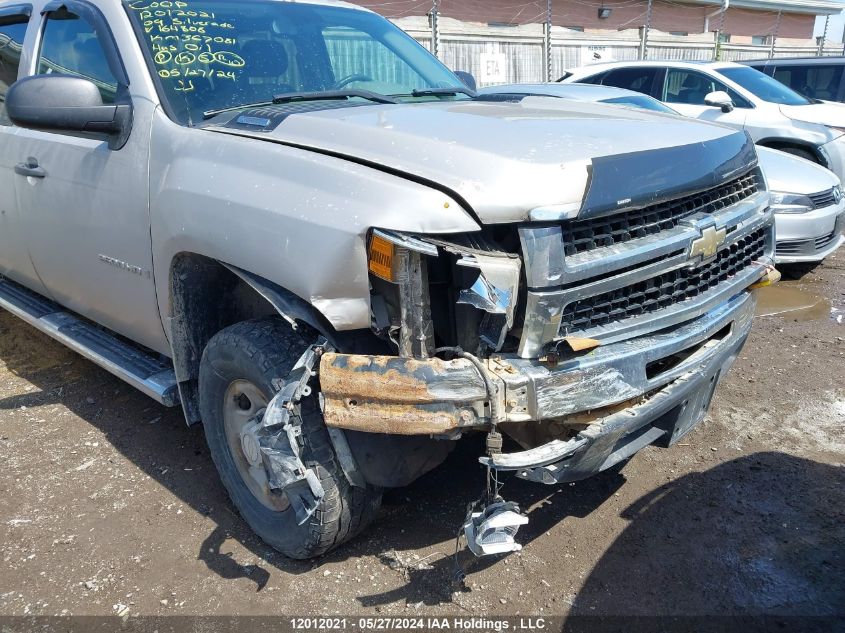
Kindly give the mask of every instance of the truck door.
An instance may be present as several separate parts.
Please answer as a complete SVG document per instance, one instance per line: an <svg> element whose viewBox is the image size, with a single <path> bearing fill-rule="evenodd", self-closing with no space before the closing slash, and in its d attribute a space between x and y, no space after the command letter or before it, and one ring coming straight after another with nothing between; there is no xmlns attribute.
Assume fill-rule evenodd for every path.
<svg viewBox="0 0 845 633"><path fill-rule="evenodd" d="M702 72L680 68L669 68L667 71L661 100L683 115L730 126L739 129L744 129L747 110L752 107L748 101L724 84ZM715 91L726 91L734 102L734 109L730 112L724 113L721 108L707 105L704 100L706 95Z"/></svg>
<svg viewBox="0 0 845 633"><path fill-rule="evenodd" d="M17 201L26 225L29 252L37 272L51 296L62 305L159 352L167 349L160 319L153 280L148 194L148 166L150 123L154 107L150 100L133 95L118 44L112 34L119 25L126 31L130 25L107 24L102 12L90 2L66 0L47 5L41 17L39 45L33 54L32 74L64 73L89 79L99 87L104 103L131 102L133 109L132 131L127 143L120 149L110 149L107 139L91 135L18 129L14 160L23 166L16 178ZM128 20L124 14L113 12L116 18Z"/></svg>
<svg viewBox="0 0 845 633"><path fill-rule="evenodd" d="M5 105L5 95L9 87L18 77L24 38L30 18L31 9L29 5L0 6L0 273L43 294L46 292L36 274L28 253L24 236L25 232L15 194L15 165L20 162L15 140L19 131L6 116Z"/></svg>

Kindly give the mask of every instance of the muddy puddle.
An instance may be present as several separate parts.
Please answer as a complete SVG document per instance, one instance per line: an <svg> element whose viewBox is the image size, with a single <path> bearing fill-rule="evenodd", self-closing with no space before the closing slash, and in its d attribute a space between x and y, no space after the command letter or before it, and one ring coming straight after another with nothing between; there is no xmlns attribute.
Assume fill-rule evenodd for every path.
<svg viewBox="0 0 845 633"><path fill-rule="evenodd" d="M757 302L756 316L779 316L802 321L819 320L842 317L842 312L838 310L832 310L830 302L825 298L782 282L775 285L762 288L757 291Z"/></svg>

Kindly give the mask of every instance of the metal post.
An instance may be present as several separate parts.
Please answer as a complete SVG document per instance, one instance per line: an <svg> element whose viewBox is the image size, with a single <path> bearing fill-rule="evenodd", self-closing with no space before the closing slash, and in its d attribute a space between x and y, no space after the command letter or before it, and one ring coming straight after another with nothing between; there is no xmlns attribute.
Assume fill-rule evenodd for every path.
<svg viewBox="0 0 845 633"><path fill-rule="evenodd" d="M436 57L440 58L440 35L438 19L439 15L439 0L433 0L432 9L430 13L430 19L432 43L432 52Z"/></svg>
<svg viewBox="0 0 845 633"><path fill-rule="evenodd" d="M647 50L648 42L648 37L651 23L653 0L648 0L645 25L640 28L640 42L639 59L643 60L647 59L648 48Z"/></svg>
<svg viewBox="0 0 845 633"><path fill-rule="evenodd" d="M778 10L777 18L773 33L771 35L771 40L769 54L769 58L773 58L774 54L777 37L778 35L782 17L782 10Z"/></svg>
<svg viewBox="0 0 845 633"><path fill-rule="evenodd" d="M715 36L714 59L719 62L721 55L721 39L724 28L726 17L726 12L729 6L730 0L723 0L721 8L719 23Z"/></svg>
<svg viewBox="0 0 845 633"><path fill-rule="evenodd" d="M544 42L545 64L545 75L547 83L552 81L552 0L547 0L546 18L544 28Z"/></svg>
<svg viewBox="0 0 845 633"><path fill-rule="evenodd" d="M824 49L827 38L829 24L829 20L830 16L829 15L825 17L825 22L823 34L817 41L818 46L817 55L821 57L824 53Z"/></svg>

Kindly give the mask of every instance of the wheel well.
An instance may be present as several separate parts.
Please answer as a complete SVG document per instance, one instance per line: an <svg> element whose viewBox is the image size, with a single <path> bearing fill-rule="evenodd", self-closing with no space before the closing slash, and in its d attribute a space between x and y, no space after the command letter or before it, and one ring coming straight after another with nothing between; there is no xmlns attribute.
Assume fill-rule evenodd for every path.
<svg viewBox="0 0 845 633"><path fill-rule="evenodd" d="M818 148L810 144L806 144L798 141L787 141L779 139L764 139L756 144L766 147L777 150L798 149L803 150L812 155L817 163L823 166L827 166L825 161Z"/></svg>
<svg viewBox="0 0 845 633"><path fill-rule="evenodd" d="M170 340L175 371L186 420L190 425L200 421L197 378L203 352L209 340L222 329L246 320L283 313L278 301L272 299L281 296L287 301L286 306L295 306L298 310L295 319L316 311L302 300L269 282L204 256L192 253L181 253L175 257L171 265L170 286L171 303ZM303 336L315 334L303 330ZM287 318L293 328L294 318ZM301 324L307 330L309 325Z"/></svg>
<svg viewBox="0 0 845 633"><path fill-rule="evenodd" d="M352 352L382 353L384 344L369 330L336 331L321 313L300 297L274 283L241 269L195 253L179 253L172 261L170 273L171 315L169 321L170 342L175 372L186 420L189 425L201 421L198 394L199 367L207 342L220 330L240 322L265 316L278 315L286 321L310 343L322 334L336 349Z"/></svg>

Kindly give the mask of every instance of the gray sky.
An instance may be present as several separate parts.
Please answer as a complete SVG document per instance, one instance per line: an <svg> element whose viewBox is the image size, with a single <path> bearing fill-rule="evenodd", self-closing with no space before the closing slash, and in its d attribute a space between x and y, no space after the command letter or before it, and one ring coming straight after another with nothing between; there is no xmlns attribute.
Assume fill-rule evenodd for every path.
<svg viewBox="0 0 845 633"><path fill-rule="evenodd" d="M845 28L845 14L840 14L831 16L828 28L828 33L827 40L833 42L843 42L843 28ZM823 34L825 18L823 17L818 17L816 23L814 36L819 36Z"/></svg>

